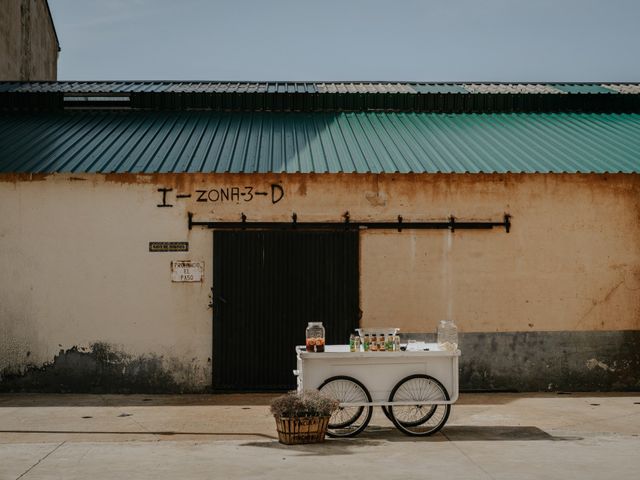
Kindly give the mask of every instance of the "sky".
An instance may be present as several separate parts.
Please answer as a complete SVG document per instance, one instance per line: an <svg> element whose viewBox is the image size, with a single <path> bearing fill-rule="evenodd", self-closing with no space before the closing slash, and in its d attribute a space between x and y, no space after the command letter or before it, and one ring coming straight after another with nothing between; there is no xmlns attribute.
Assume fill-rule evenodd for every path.
<svg viewBox="0 0 640 480"><path fill-rule="evenodd" d="M488 81L569 82L573 81L640 82L640 0L240 0L49 0L61 46L58 70L59 80L160 80L419 81Z"/></svg>

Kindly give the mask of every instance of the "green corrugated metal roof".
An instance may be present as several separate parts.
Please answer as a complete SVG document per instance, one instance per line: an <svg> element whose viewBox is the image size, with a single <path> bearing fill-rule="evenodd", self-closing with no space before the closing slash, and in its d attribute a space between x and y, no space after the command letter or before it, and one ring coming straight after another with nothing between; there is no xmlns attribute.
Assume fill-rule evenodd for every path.
<svg viewBox="0 0 640 480"><path fill-rule="evenodd" d="M367 112L371 111L449 113L550 113L554 112L611 113L640 113L640 84L560 83L433 83L407 82L299 82L131 81L85 82L64 81L60 82L0 82L0 111L48 111L76 108L124 108L140 110L193 110L283 112Z"/></svg>
<svg viewBox="0 0 640 480"><path fill-rule="evenodd" d="M0 81L0 92L45 93L130 93L134 92L159 93L301 93L309 94L342 92L347 93L432 93L476 93L479 86L490 91L509 93L618 93L609 86L638 86L638 83L616 84L590 83L472 82L391 82L369 81L334 82L321 82L313 81L301 82L283 81L279 82L221 81L162 81L158 80L142 81L121 80L117 81L46 81L24 82Z"/></svg>
<svg viewBox="0 0 640 480"><path fill-rule="evenodd" d="M442 83L435 84L416 84L412 85L413 90L418 93L423 94L449 94L453 93L458 94L462 94L471 93L461 84L440 84Z"/></svg>
<svg viewBox="0 0 640 480"><path fill-rule="evenodd" d="M289 172L427 173L446 172L597 172L640 172L640 114L457 114L361 112L357 113L228 113L205 111L159 112L113 112L78 111L54 113L17 113L0 115L0 172Z"/></svg>
<svg viewBox="0 0 640 480"><path fill-rule="evenodd" d="M599 84L551 84L551 86L565 93L576 94L617 94L618 92L603 85Z"/></svg>

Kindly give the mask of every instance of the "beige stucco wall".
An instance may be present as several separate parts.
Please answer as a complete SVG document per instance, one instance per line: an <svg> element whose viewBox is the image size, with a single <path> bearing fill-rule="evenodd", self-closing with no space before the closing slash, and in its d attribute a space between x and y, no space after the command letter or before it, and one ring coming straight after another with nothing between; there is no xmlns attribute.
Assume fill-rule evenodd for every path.
<svg viewBox="0 0 640 480"><path fill-rule="evenodd" d="M182 175L98 175L0 176L0 338L0 371L49 362L59 350L103 341L133 355L160 355L178 378L196 386L210 384L212 313L208 307L212 273L212 231L202 228L187 229L187 212L193 212L195 220L238 220L243 212L249 220L288 220L295 211L299 221L336 221L348 210L352 220L393 220L401 214L405 221L442 220L453 214L460 220L501 220L505 212L512 214L513 230L507 234L502 228L486 231L361 231L361 306L364 326L394 325L406 332L431 332L439 319L452 317L463 332L640 330L640 176L629 175ZM205 282L197 284L175 284L170 281L170 261L184 259L205 261ZM189 253L148 253L149 241L189 241ZM238 186L238 201L196 201L217 196L206 191ZM274 205L271 196L271 184L281 185L285 196ZM165 196L170 208L159 208L163 198L157 188L172 188ZM176 194L191 194L191 198L176 198Z"/></svg>
<svg viewBox="0 0 640 480"><path fill-rule="evenodd" d="M53 25L48 12L45 0L1 0L0 5L0 80L23 81L46 80L56 80L57 74L58 46Z"/></svg>

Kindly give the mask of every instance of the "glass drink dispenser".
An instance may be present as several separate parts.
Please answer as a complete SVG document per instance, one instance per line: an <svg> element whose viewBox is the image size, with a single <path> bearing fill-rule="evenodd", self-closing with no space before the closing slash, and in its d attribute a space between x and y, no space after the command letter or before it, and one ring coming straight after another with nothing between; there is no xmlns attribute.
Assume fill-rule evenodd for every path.
<svg viewBox="0 0 640 480"><path fill-rule="evenodd" d="M325 348L325 329L323 326L322 322L309 322L306 331L306 352L324 352Z"/></svg>

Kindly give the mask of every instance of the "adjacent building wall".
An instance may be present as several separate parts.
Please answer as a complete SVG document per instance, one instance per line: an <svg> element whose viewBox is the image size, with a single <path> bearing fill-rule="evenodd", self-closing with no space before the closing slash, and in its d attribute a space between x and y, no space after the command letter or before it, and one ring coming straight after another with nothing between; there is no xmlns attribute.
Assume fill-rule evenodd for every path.
<svg viewBox="0 0 640 480"><path fill-rule="evenodd" d="M23 81L46 80L57 80L57 64L59 47L53 23L46 0L1 0L0 5L0 80Z"/></svg>
<svg viewBox="0 0 640 480"><path fill-rule="evenodd" d="M212 361L212 313L209 308L212 271L212 231L199 227L187 230L187 214L192 211L195 220L239 220L243 212L249 221L288 221L295 211L299 221L338 221L347 210L352 220L442 220L454 215L460 220L501 221L504 213L512 214L512 232L499 228L491 230L361 231L361 303L363 326L398 326L405 333L422 338L433 333L440 318L453 318L461 330L461 385L462 389L577 390L640 389L640 178L636 175L223 175L190 174L140 175L2 175L0 184L0 390L23 389L105 391L199 391L210 387ZM170 261L186 259L206 262L204 282L194 284L171 283ZM149 253L149 241L188 241L189 253Z"/></svg>

